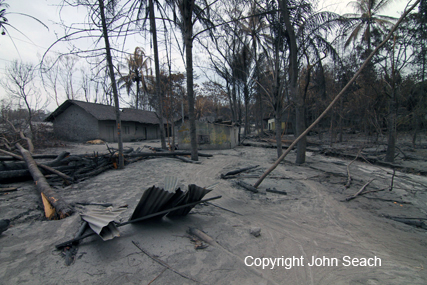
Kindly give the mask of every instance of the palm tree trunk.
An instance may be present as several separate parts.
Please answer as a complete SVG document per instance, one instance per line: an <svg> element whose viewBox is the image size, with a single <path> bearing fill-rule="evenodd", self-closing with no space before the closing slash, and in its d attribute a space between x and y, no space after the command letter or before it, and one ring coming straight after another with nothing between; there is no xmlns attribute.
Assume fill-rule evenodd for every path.
<svg viewBox="0 0 427 285"><path fill-rule="evenodd" d="M159 120L160 130L160 141L162 145L162 149L166 149L165 130L165 125L163 122L163 95L160 90L160 78L159 55L159 50L157 46L157 38L156 23L156 19L154 13L154 7L153 0L149 0L150 20L151 34L152 32L153 38L154 60L154 66L156 74L156 93L158 104L156 115Z"/></svg>
<svg viewBox="0 0 427 285"><path fill-rule="evenodd" d="M139 83L140 79L139 81L139 73L137 69L136 72L136 76L137 74L136 83L136 103L135 101L136 105L135 108L138 109L139 109L139 96L140 92Z"/></svg>
<svg viewBox="0 0 427 285"><path fill-rule="evenodd" d="M290 76L290 93L292 98L294 98L296 111L296 137L298 137L304 132L305 128L305 112L304 99L302 95L297 93L298 66L296 38L294 30L292 26L288 9L288 0L280 0L279 4L286 28L288 32L289 37L288 38L290 49L290 56L289 54L290 64L289 68ZM297 150L296 163L301 164L305 162L306 142L306 136L300 139L297 145Z"/></svg>
<svg viewBox="0 0 427 285"><path fill-rule="evenodd" d="M187 89L189 112L190 135L191 145L191 159L194 161L198 161L197 137L196 134L195 113L194 106L195 103L193 85L193 71L192 50L193 38L192 40L193 28L192 21L193 3L187 3L192 1L187 1L183 11L184 15L184 40L186 56L186 65L187 85Z"/></svg>
<svg viewBox="0 0 427 285"><path fill-rule="evenodd" d="M112 59L111 52L108 35L108 31L106 23L106 20L104 12L104 0L98 0L99 5L102 24L103 36L105 43L106 53L106 57L109 70L109 73L113 91L115 106L116 120L118 136L119 160L119 164L118 169L124 169L123 145L121 131L121 125L120 110L118 96L118 92L116 83L115 79L114 70Z"/></svg>
<svg viewBox="0 0 427 285"><path fill-rule="evenodd" d="M159 121L160 129L160 133L161 145L162 149L167 149L165 139L165 134L163 118L163 96L160 89L160 75L159 60L157 40L156 24L155 19L153 0L149 0L149 14L151 31L153 39L154 59L155 65L155 69L156 81L155 90L158 102L157 115Z"/></svg>

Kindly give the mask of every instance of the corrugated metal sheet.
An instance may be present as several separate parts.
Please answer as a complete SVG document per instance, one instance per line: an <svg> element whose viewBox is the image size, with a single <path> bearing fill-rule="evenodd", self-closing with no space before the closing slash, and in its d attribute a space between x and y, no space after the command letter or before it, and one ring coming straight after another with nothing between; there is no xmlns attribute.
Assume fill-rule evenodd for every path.
<svg viewBox="0 0 427 285"><path fill-rule="evenodd" d="M176 188L178 184L178 178L171 176L165 177L165 190L154 186L146 190L142 196L135 210L129 220L133 220L154 213L169 209L180 205L184 205L188 203L200 201L205 195L211 191L210 189L206 189L193 184L188 186L188 190L184 193L180 188ZM169 213L168 216L183 216L188 214L194 206L174 211ZM160 214L157 218L164 216Z"/></svg>
<svg viewBox="0 0 427 285"><path fill-rule="evenodd" d="M91 229L101 237L104 241L120 236L120 234L117 228L114 223L114 221L122 212L127 209L114 209L109 208L104 210L100 210L94 209L84 214L81 214L82 219L88 222Z"/></svg>
<svg viewBox="0 0 427 285"><path fill-rule="evenodd" d="M165 184L164 189L167 191L172 192L177 188L178 182L178 178L173 176L169 176L165 177Z"/></svg>
<svg viewBox="0 0 427 285"><path fill-rule="evenodd" d="M183 198L175 206L183 205L194 202L199 201L208 193L213 190L200 187L194 184L192 184L188 186L188 191L185 193ZM194 206L190 207L188 207L170 212L167 216L170 217L180 216L184 216L188 214Z"/></svg>
<svg viewBox="0 0 427 285"><path fill-rule="evenodd" d="M154 186L147 189L142 196L130 219L131 220L161 211L165 209L165 205L175 194L175 193L167 191L163 189Z"/></svg>

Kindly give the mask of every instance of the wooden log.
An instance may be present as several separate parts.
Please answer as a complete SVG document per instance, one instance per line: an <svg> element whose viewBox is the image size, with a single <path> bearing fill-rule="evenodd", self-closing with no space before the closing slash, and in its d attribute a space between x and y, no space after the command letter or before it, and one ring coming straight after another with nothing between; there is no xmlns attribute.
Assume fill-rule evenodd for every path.
<svg viewBox="0 0 427 285"><path fill-rule="evenodd" d="M21 169L23 170L18 170L0 171L0 183L10 183L22 181L26 181L32 179L32 178L31 174L28 169ZM73 169L76 167L72 166L61 166L59 167L55 167L56 170L61 171ZM45 175L47 175L47 171L41 168L41 172Z"/></svg>
<svg viewBox="0 0 427 285"><path fill-rule="evenodd" d="M427 229L427 225L424 221L411 219L403 218L391 218L390 216L390 220L391 219L398 222L404 223L408 225L414 226L420 228Z"/></svg>
<svg viewBox="0 0 427 285"><path fill-rule="evenodd" d="M184 158L186 157L179 156L175 156L175 158L179 159L184 162L189 163L197 164L201 164L201 162L199 161L194 161L190 159Z"/></svg>
<svg viewBox="0 0 427 285"><path fill-rule="evenodd" d="M126 157L143 157L158 156L163 157L178 156L191 155L191 152L162 152L156 153L143 152L139 153L134 153L123 155ZM200 154L199 152L199 156L204 157L211 157L214 155L206 154Z"/></svg>
<svg viewBox="0 0 427 285"><path fill-rule="evenodd" d="M258 189L249 184L246 183L242 181L236 181L236 185L237 184L242 187L249 191L250 191L254 193L258 193Z"/></svg>
<svg viewBox="0 0 427 285"><path fill-rule="evenodd" d="M36 165L46 170L59 176L64 179L70 181L68 182L73 182L73 179L67 175L57 170L56 170L49 166L42 164L39 163L33 160ZM64 152L60 154L54 162L54 164L57 164L62 158L68 154L67 152ZM22 156L16 155L12 153L7 152L2 150L2 152L7 153L11 156L15 158L20 160L24 160L24 158Z"/></svg>
<svg viewBox="0 0 427 285"><path fill-rule="evenodd" d="M108 165L110 164L106 165L100 166L89 172L76 175L75 176L76 179L81 179L93 176L95 176L107 170L112 168L112 165Z"/></svg>
<svg viewBox="0 0 427 285"><path fill-rule="evenodd" d="M384 215L384 217L391 219L397 218L398 219L416 220L427 220L427 218L419 217L404 217L394 216Z"/></svg>
<svg viewBox="0 0 427 285"><path fill-rule="evenodd" d="M14 170L4 171L0 171L0 182L3 183L12 182L23 181L27 180L31 178L31 175L28 169L23 169L25 170Z"/></svg>
<svg viewBox="0 0 427 285"><path fill-rule="evenodd" d="M234 175L250 170L258 167L260 165L257 165L248 167L240 169L239 169L232 171L228 172L224 175L221 175L221 179L222 177L223 179L228 176Z"/></svg>
<svg viewBox="0 0 427 285"><path fill-rule="evenodd" d="M58 155L50 154L42 154L40 155L33 155L33 159L54 159L58 157ZM8 156L0 156L0 161L16 161L17 159L11 156L7 155ZM1 152L1 148L0 150Z"/></svg>
<svg viewBox="0 0 427 285"><path fill-rule="evenodd" d="M17 142L16 146L20 151L22 155L35 182L36 188L39 192L44 194L44 195L51 205L55 208L58 218L61 219L71 215L73 211L69 205L64 201L60 195L53 190L48 183L43 175L38 168L30 153L25 149Z"/></svg>
<svg viewBox="0 0 427 285"><path fill-rule="evenodd" d="M4 193L13 192L17 191L18 188L16 187L11 187L7 188L0 188L0 193Z"/></svg>
<svg viewBox="0 0 427 285"><path fill-rule="evenodd" d="M77 252L77 245L72 245L74 246L69 247L64 250L65 256L65 264L68 266L72 264L75 261L75 257ZM88 224L85 220L80 227L79 230L76 235L75 238L78 238L82 236L88 226Z"/></svg>
<svg viewBox="0 0 427 285"><path fill-rule="evenodd" d="M12 162L0 164L0 171L26 169L26 164L24 163L19 162L15 162L15 160L23 160L22 157L11 152L10 152L0 149L1 154L2 153L7 154L9 159L3 161L12 161ZM55 160L44 162L42 164L50 167L54 167L59 166L64 164L61 161L70 153L64 151L60 154L56 156L55 155ZM42 155L37 157L41 158L49 157L51 156L47 156Z"/></svg>
<svg viewBox="0 0 427 285"><path fill-rule="evenodd" d="M190 227L188 231L189 234L196 236L202 240L203 241L211 245L216 246L217 244L217 242L212 238L200 230L194 227Z"/></svg>

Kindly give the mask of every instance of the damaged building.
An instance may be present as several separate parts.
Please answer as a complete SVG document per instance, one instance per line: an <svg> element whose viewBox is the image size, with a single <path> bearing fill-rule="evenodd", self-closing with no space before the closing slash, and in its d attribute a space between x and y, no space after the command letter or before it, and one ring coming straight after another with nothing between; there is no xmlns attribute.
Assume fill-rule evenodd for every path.
<svg viewBox="0 0 427 285"><path fill-rule="evenodd" d="M196 121L196 132L198 147L198 149L202 150L217 149L229 149L233 148L237 146L239 141L239 129L236 125L232 124L227 124L219 122L215 123ZM190 129L188 119L184 123L176 127L176 133L178 137L178 144L180 149L191 149Z"/></svg>
<svg viewBox="0 0 427 285"><path fill-rule="evenodd" d="M115 108L111 106L74 100L67 100L44 120L53 123L54 132L57 138L68 141L82 142L95 139L100 139L109 142L117 142L118 139L117 134ZM157 116L155 112L126 108L121 109L122 134L123 142L160 138L160 129Z"/></svg>

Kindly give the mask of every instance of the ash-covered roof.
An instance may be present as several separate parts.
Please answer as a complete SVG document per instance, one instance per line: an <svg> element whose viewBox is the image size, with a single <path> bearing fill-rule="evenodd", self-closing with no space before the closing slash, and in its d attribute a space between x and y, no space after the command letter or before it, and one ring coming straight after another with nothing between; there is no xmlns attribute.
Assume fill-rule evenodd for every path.
<svg viewBox="0 0 427 285"><path fill-rule="evenodd" d="M75 100L67 100L62 104L52 113L44 121L52 122L70 106L75 105L81 108L94 117L100 121L111 120L116 121L115 108L111 106ZM148 124L158 124L158 120L155 112L133 109L128 108L124 108L121 112L121 121L127 121L143 123Z"/></svg>

